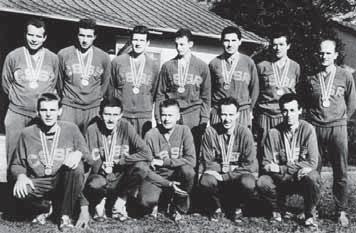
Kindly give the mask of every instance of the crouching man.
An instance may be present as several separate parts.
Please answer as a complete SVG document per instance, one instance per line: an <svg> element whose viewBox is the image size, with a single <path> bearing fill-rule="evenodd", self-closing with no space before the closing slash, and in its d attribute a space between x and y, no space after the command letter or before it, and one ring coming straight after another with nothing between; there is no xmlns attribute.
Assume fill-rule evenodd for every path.
<svg viewBox="0 0 356 233"><path fill-rule="evenodd" d="M84 183L84 172L82 160L90 162L89 152L84 139L77 126L68 122L61 122L57 120L62 111L60 100L55 94L49 93L44 93L39 98L37 102L37 108L39 120L37 124L25 128L21 134L17 147L14 154L14 158L10 166L10 173L13 178L15 183L13 191L13 195L17 198L22 201L27 210L30 210L35 217L32 223L46 224L46 218L52 213L52 206L54 206L55 216L59 216L59 227L61 230L66 227L73 227L71 220L78 198L81 194Z"/></svg>
<svg viewBox="0 0 356 233"><path fill-rule="evenodd" d="M159 199L165 202L161 205L169 204L170 208L168 210L172 218L176 221L181 219L181 213L187 213L190 206L190 202L189 195L193 187L195 173L194 169L196 162L196 157L193 136L188 126L184 125L178 125L177 122L180 118L180 110L178 102L174 99L169 99L161 102L159 106L160 114L160 124L155 128L151 129L146 135L145 139L154 157L150 165L154 171L150 172L141 187L138 199L140 204L148 208L153 208L153 215L157 216L157 206Z"/></svg>
<svg viewBox="0 0 356 233"><path fill-rule="evenodd" d="M91 172L88 178L83 192L85 197L82 201L82 205L81 212L77 224L78 227L86 227L89 220L89 215L88 208L84 208L83 206L93 206L95 210L94 220L100 221L104 221L106 217L105 205L106 199L111 200L114 204L111 210L112 217L121 221L127 220L128 216L126 209L126 200L129 195L135 197L139 186L141 184L149 169L148 165L152 158L148 148L145 143L136 132L132 125L124 119L122 119L123 111L122 103L119 99L113 98L103 100L100 105L100 118L96 123L89 126L87 131L86 138L88 146L94 162Z"/></svg>
<svg viewBox="0 0 356 233"><path fill-rule="evenodd" d="M305 226L316 226L315 213L315 208L320 196L320 177L318 172L316 171L319 157L318 146L315 130L313 126L305 121L298 119L302 111L298 98L295 94L289 93L281 97L279 101L280 108L283 116L283 122L269 131L263 148L262 175L257 182L257 187L262 198L268 201L271 205L273 213L273 219L277 221L281 221L283 216L290 216L285 207L286 195L296 193L302 195L304 199Z"/></svg>
<svg viewBox="0 0 356 233"><path fill-rule="evenodd" d="M239 106L236 100L229 96L228 98L222 99L219 105L218 112L221 122L208 128L203 136L201 149L202 157L203 173L200 179L200 186L201 190L204 194L203 198L209 198L207 211L212 221L217 221L216 217L216 213L220 212L222 207L226 210L227 216L234 221L238 221L238 216L241 212L241 204L243 204L253 196L255 189L255 185L258 169L258 164L256 156L256 151L252 134L247 127L236 123L239 116Z"/></svg>

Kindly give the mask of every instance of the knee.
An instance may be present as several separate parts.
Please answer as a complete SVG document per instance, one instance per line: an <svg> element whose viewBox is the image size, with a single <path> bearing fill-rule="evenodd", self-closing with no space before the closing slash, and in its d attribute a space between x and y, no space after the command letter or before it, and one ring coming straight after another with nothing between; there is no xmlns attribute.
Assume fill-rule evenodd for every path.
<svg viewBox="0 0 356 233"><path fill-rule="evenodd" d="M160 195L154 192L146 193L148 192L143 192L139 197L139 202L143 207L148 208L152 208L158 204L159 196Z"/></svg>
<svg viewBox="0 0 356 233"><path fill-rule="evenodd" d="M319 185L321 181L320 180L320 176L318 172L317 171L313 171L311 172L302 178L302 182L303 181L307 184L315 185Z"/></svg>
<svg viewBox="0 0 356 233"><path fill-rule="evenodd" d="M194 168L188 165L184 165L180 167L181 174L187 179L194 179L195 173Z"/></svg>
<svg viewBox="0 0 356 233"><path fill-rule="evenodd" d="M149 171L149 167L147 163L148 162L146 162L140 161L142 162L138 162L133 165L132 170L132 174L136 176L142 177L142 178L146 177Z"/></svg>
<svg viewBox="0 0 356 233"><path fill-rule="evenodd" d="M240 179L241 186L244 188L242 189L248 190L253 192L255 190L256 186L256 181L255 177L251 174L245 174L241 176L241 181Z"/></svg>
<svg viewBox="0 0 356 233"><path fill-rule="evenodd" d="M200 186L203 188L205 188L209 189L214 188L218 186L218 182L214 176L206 174L203 174L200 180Z"/></svg>
<svg viewBox="0 0 356 233"><path fill-rule="evenodd" d="M259 178L256 183L256 186L259 191L263 191L268 190L276 188L275 187L273 180L270 176L266 175L264 175L260 177Z"/></svg>
<svg viewBox="0 0 356 233"><path fill-rule="evenodd" d="M105 187L106 187L107 183L106 179L103 176L96 174L94 175L89 176L88 180L86 185L88 189L93 190L99 190L104 188Z"/></svg>

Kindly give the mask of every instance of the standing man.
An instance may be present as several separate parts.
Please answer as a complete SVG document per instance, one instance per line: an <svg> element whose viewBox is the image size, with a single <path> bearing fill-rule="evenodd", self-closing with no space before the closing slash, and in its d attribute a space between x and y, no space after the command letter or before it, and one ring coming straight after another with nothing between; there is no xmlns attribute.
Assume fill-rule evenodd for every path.
<svg viewBox="0 0 356 233"><path fill-rule="evenodd" d="M160 197L165 195L165 201L168 200L170 207L169 212L175 221L179 220L181 217L180 213L187 213L190 206L189 195L193 188L195 173L194 168L196 164L196 158L193 137L188 126L182 125L178 125L177 122L180 118L180 112L178 102L174 99L161 101L159 106L160 112L160 124L155 128L151 129L147 134L145 139L154 157L150 165L154 170L148 177L141 187L141 191L139 197L139 202L146 207L151 208L157 205ZM185 194L181 197L179 193Z"/></svg>
<svg viewBox="0 0 356 233"><path fill-rule="evenodd" d="M253 60L247 56L238 52L238 49L241 44L241 32L237 27L229 26L224 28L221 34L221 42L225 52L212 60L209 65L211 75L212 91L211 125L217 124L220 120L218 113L219 100L228 97L232 97L236 99L240 107L239 110L240 115L238 119L240 124L251 128L252 122L252 110L254 107L259 94L259 85L257 72L255 64Z"/></svg>
<svg viewBox="0 0 356 233"><path fill-rule="evenodd" d="M245 126L238 124L239 111L239 106L236 100L231 97L222 99L219 106L218 113L221 119L220 122L212 127L208 127L203 137L201 150L203 162L202 161L203 173L200 179L200 186L207 199L210 199L204 203L211 203L207 210L212 221L217 221L215 214L223 208L227 210L228 217L237 222L236 214L240 209L240 205L246 202L254 193L255 189L255 185L258 169L258 165L252 132Z"/></svg>
<svg viewBox="0 0 356 233"><path fill-rule="evenodd" d="M114 88L110 93L122 101L124 110L123 117L129 121L134 127L137 133L142 137L152 126L152 112L158 77L159 65L144 53L149 44L149 32L146 26L135 26L131 33L131 46L132 50L129 54L124 54L115 58L112 62L111 84L109 89Z"/></svg>
<svg viewBox="0 0 356 233"><path fill-rule="evenodd" d="M58 54L60 71L59 74L59 83L58 87L60 95L63 99L63 109L62 120L73 122L78 126L83 134L85 133L89 123L98 113L100 102L106 92L110 79L110 74L111 62L108 54L102 50L93 45L96 38L96 22L92 19L81 19L78 23L78 42L74 45L60 50Z"/></svg>
<svg viewBox="0 0 356 233"><path fill-rule="evenodd" d="M289 93L282 96L279 100L280 109L283 116L283 122L268 132L263 149L262 170L263 175L257 180L257 187L260 192L263 199L267 200L272 207L274 220L279 221L283 220L281 214L285 216L287 212L285 207L286 195L297 193L303 196L304 200L304 213L305 217L304 222L306 226L317 226L315 212L315 208L320 196L320 191L321 179L317 169L319 154L317 143L317 139L314 127L305 121L299 119L302 112L301 106L296 94Z"/></svg>
<svg viewBox="0 0 356 233"><path fill-rule="evenodd" d="M62 111L59 97L51 93L43 93L37 101L39 122L24 129L21 134L14 154L14 158L10 166L10 173L14 183L13 195L24 202L26 209L36 216L33 220L33 223L46 224L46 218L50 215L52 207L51 200L57 208L59 212L56 216L60 216L59 227L62 231L64 227L73 227L71 220L75 211L76 206L84 184L84 168L81 159L85 162L90 162L89 152L84 139L77 126L69 122L61 122L57 120Z"/></svg>
<svg viewBox="0 0 356 233"><path fill-rule="evenodd" d="M256 106L254 114L255 116L255 132L257 132L257 140L260 150L263 145L263 142L269 130L282 122L283 118L278 102L281 96L287 93L296 93L296 84L298 83L300 74L300 68L299 64L289 58L287 53L290 48L290 37L286 31L274 31L270 39L271 43L272 57L270 60L263 61L257 65L260 87L260 94Z"/></svg>
<svg viewBox="0 0 356 233"><path fill-rule="evenodd" d="M101 221L105 220L105 206L106 198L112 199L115 203L112 212L112 217L122 221L128 218L126 207L126 200L129 195L134 196L146 175L148 170L148 164L152 159L148 147L136 132L133 127L129 122L122 118L123 112L123 107L121 101L115 98L111 98L102 100L100 107L100 120L88 127L86 138L88 146L94 161L91 173L88 178L84 191L85 196L89 202L82 201L81 213L77 223L79 227L86 226L89 220L88 208L85 208L89 203L94 206L96 211L95 220Z"/></svg>
<svg viewBox="0 0 356 233"><path fill-rule="evenodd" d="M25 45L12 51L7 55L3 66L2 77L2 85L4 92L9 97L9 108L6 115L5 120L7 163L9 164L17 144L18 139L23 129L30 124L31 120L36 116L36 102L40 94L44 92L48 92L55 93L58 74L58 59L56 55L47 49L43 47L47 37L46 26L43 20L37 19L32 19L26 22L24 35L25 39Z"/></svg>
<svg viewBox="0 0 356 233"><path fill-rule="evenodd" d="M164 64L161 69L159 76L159 82L157 91L155 111L155 118L158 123L160 123L159 107L160 102L166 99L176 99L179 104L181 112L181 123L188 126L197 140L194 141L197 147L199 144L199 140L209 119L211 92L210 73L207 65L201 60L192 54L191 49L193 47L192 34L190 30L186 29L179 29L175 35L175 44L178 55L174 58Z"/></svg>
<svg viewBox="0 0 356 233"><path fill-rule="evenodd" d="M338 221L343 226L347 226L349 222L346 215L347 201L348 177L347 173L348 161L348 146L347 123L348 118L352 115L356 107L356 96L354 80L351 74L338 66L334 65L338 55L338 48L335 40L329 39L325 39L321 41L319 50L320 68L314 75L307 77L306 84L306 98L304 102L307 108L307 120L315 127L319 146L319 150L323 159L328 159L331 163L333 170L333 191ZM321 170L321 165L319 171Z"/></svg>

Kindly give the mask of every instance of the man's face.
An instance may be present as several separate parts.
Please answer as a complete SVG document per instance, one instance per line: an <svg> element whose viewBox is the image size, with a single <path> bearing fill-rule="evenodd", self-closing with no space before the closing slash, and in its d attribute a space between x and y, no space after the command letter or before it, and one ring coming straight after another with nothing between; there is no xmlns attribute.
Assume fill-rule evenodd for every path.
<svg viewBox="0 0 356 233"><path fill-rule="evenodd" d="M38 115L41 120L45 126L50 127L54 126L57 123L58 119L62 112L62 109L60 108L57 100L53 100L49 101L41 101L39 105L40 105L38 109Z"/></svg>
<svg viewBox="0 0 356 233"><path fill-rule="evenodd" d="M78 37L78 41L81 48L82 49L86 51L87 50L92 46L96 37L94 29L91 29L79 28Z"/></svg>
<svg viewBox="0 0 356 233"><path fill-rule="evenodd" d="M230 55L235 54L238 50L239 46L241 45L241 41L239 39L237 34L235 33L228 33L227 35L226 33L222 42L224 49L225 53L230 54Z"/></svg>
<svg viewBox="0 0 356 233"><path fill-rule="evenodd" d="M177 122L180 118L180 111L178 107L179 106L169 106L167 107L162 107L161 110L160 116L163 127L168 130L172 129L177 123Z"/></svg>
<svg viewBox="0 0 356 233"><path fill-rule="evenodd" d="M272 47L274 54L277 59L279 59L283 58L287 56L287 53L290 47L290 44L287 43L287 38L283 36L282 37L276 38L275 37L272 41Z"/></svg>
<svg viewBox="0 0 356 233"><path fill-rule="evenodd" d="M104 122L106 129L111 131L112 130L117 126L118 121L122 116L121 108L116 106L112 107L110 106L106 106L108 107L104 107L102 114L102 118Z"/></svg>
<svg viewBox="0 0 356 233"><path fill-rule="evenodd" d="M335 50L335 44L331 41L327 40L322 42L321 41L319 53L320 63L322 66L327 67L334 64L338 56L338 54Z"/></svg>
<svg viewBox="0 0 356 233"><path fill-rule="evenodd" d="M221 109L220 114L221 121L223 125L226 130L234 129L236 124L236 121L239 115L239 114L235 105L231 104L229 105L221 105Z"/></svg>
<svg viewBox="0 0 356 233"><path fill-rule="evenodd" d="M27 45L31 50L37 50L41 48L46 39L45 30L43 27L38 28L31 24L27 26L27 31L25 36Z"/></svg>
<svg viewBox="0 0 356 233"><path fill-rule="evenodd" d="M179 37L175 39L176 50L177 50L179 56L183 56L188 53L191 49L193 45L193 43L192 41L188 41L188 38L185 36L181 37Z"/></svg>
<svg viewBox="0 0 356 233"><path fill-rule="evenodd" d="M144 53L146 49L149 45L149 41L147 41L147 34L142 34L134 33L132 36L131 42L132 44L132 48L135 54L140 54Z"/></svg>
<svg viewBox="0 0 356 233"><path fill-rule="evenodd" d="M284 104L282 105L281 111L284 118L284 122L290 127L298 124L299 120L299 116L302 112L302 110L298 108L298 102L295 100L291 101Z"/></svg>

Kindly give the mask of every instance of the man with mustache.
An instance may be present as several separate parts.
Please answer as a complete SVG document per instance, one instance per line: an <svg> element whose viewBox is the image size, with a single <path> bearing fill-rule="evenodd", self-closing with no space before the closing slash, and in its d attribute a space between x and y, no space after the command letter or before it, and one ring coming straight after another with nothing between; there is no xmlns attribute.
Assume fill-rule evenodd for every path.
<svg viewBox="0 0 356 233"><path fill-rule="evenodd" d="M287 53L291 45L290 38L287 31L280 30L275 30L270 38L271 44L272 59L261 62L257 66L260 85L260 94L256 104L254 115L255 115L255 126L254 131L257 132L257 140L260 150L263 145L263 142L269 130L283 121L283 117L278 102L281 96L287 93L296 93L296 86L299 82L300 70L299 64L289 58Z"/></svg>
<svg viewBox="0 0 356 233"><path fill-rule="evenodd" d="M112 211L112 217L121 221L127 220L128 216L126 209L126 201L128 196L136 197L139 186L147 174L148 168L148 164L152 158L151 154L146 144L136 132L132 125L126 120L121 118L124 110L120 100L115 98L111 98L102 100L100 107L100 119L96 122L88 127L86 139L94 164L92 167L91 172L87 180L84 191L85 198L82 199L82 206L80 215L76 225L85 229L89 220L89 215L88 208L86 208L89 204L95 208L95 214L94 219L98 221L103 221L106 219L105 208L106 198L115 202Z"/></svg>
<svg viewBox="0 0 356 233"><path fill-rule="evenodd" d="M324 39L320 41L319 54L319 59L320 65L313 75L308 76L305 81L305 87L306 93L304 103L306 106L306 119L315 127L318 140L319 150L322 158L330 161L333 169L333 193L336 206L336 217L342 226L348 226L349 221L346 215L348 193L348 176L347 172L348 162L348 146L347 123L348 118L354 113L356 106L356 96L354 80L350 73L335 64L338 56L338 45L334 39ZM321 162L318 170L321 171Z"/></svg>
<svg viewBox="0 0 356 233"><path fill-rule="evenodd" d="M201 148L202 160L202 174L200 178L200 186L202 193L202 197L207 198L206 203L210 203L206 208L211 220L217 221L216 216L222 209L226 211L227 216L233 221L239 221L237 217L240 213L240 206L253 196L255 189L255 185L258 169L258 163L256 157L256 149L251 131L245 126L238 124L239 111L239 106L235 98L229 97L221 100L218 110L221 122L208 128L203 136Z"/></svg>
<svg viewBox="0 0 356 233"><path fill-rule="evenodd" d="M74 227L71 220L74 216L76 207L84 185L84 169L83 162L87 162L91 164L92 160L89 155L88 149L84 139L77 126L69 122L57 121L62 111L60 100L57 95L50 93L44 93L38 98L37 107L39 122L24 129L21 134L14 154L14 158L9 169L11 178L14 183L13 194L18 200L22 200L26 210L29 210L35 217L32 222L42 225L46 223L46 218L51 214L52 210L60 211L54 215L59 217L59 230L69 227Z"/></svg>
<svg viewBox="0 0 356 233"><path fill-rule="evenodd" d="M169 214L176 222L182 218L181 213L187 213L190 206L189 195L193 188L195 173L194 169L196 162L196 158L193 137L188 126L176 124L180 117L180 111L178 103L174 98L161 102L159 107L160 111L160 124L155 128L151 129L146 135L145 139L152 153L153 157L151 164L153 170L147 177L142 185L138 197L138 202L145 207L149 208L153 208L153 215L157 217L157 204L170 204ZM159 200L165 201L167 203L158 203Z"/></svg>
<svg viewBox="0 0 356 233"><path fill-rule="evenodd" d="M239 111L240 115L238 119L239 123L250 128L252 124L252 110L254 107L259 94L259 82L256 67L254 61L247 56L238 52L242 37L239 29L233 26L229 26L224 28L221 34L221 42L224 49L223 53L212 60L209 65L211 75L212 89L212 102L211 117L210 121L211 125L217 124L220 120L217 110L221 99L228 97L232 97L236 99L240 106Z"/></svg>
<svg viewBox="0 0 356 233"><path fill-rule="evenodd" d="M2 86L4 93L9 97L9 106L6 114L5 121L7 163L9 164L17 144L18 139L22 130L31 123L36 114L36 102L41 93L48 92L55 93L58 75L58 59L56 55L43 46L47 38L47 34L45 22L41 19L33 18L26 22L24 35L25 39L25 45L12 51L6 56L2 72Z"/></svg>
<svg viewBox="0 0 356 233"><path fill-rule="evenodd" d="M263 148L263 153L261 171L262 175L257 182L257 187L263 199L271 205L273 213L273 220L280 222L282 217L289 217L285 204L287 195L297 193L304 197L304 222L305 226L317 227L316 216L316 206L320 197L321 178L317 170L319 155L315 130L313 126L307 122L299 119L302 112L299 99L295 93L289 93L282 96L279 100L280 109L283 116L283 122L279 124L268 132Z"/></svg>
<svg viewBox="0 0 356 233"><path fill-rule="evenodd" d="M143 26L135 26L131 33L131 45L132 51L127 54L123 54L113 60L112 65L111 84L108 89L111 89L110 94L120 99L123 103L124 110L123 117L131 123L142 138L145 134L152 126L152 115L153 103L156 92L159 68L159 64L150 57L145 52L150 42L150 35L147 27Z"/></svg>
<svg viewBox="0 0 356 233"><path fill-rule="evenodd" d="M92 19L81 19L78 23L78 39L76 44L63 49L58 52L59 64L59 80L58 85L59 93L63 99L63 109L62 120L73 122L78 126L84 135L89 123L98 113L100 102L106 92L110 80L111 62L108 54L102 50L93 45L96 38L96 22Z"/></svg>

